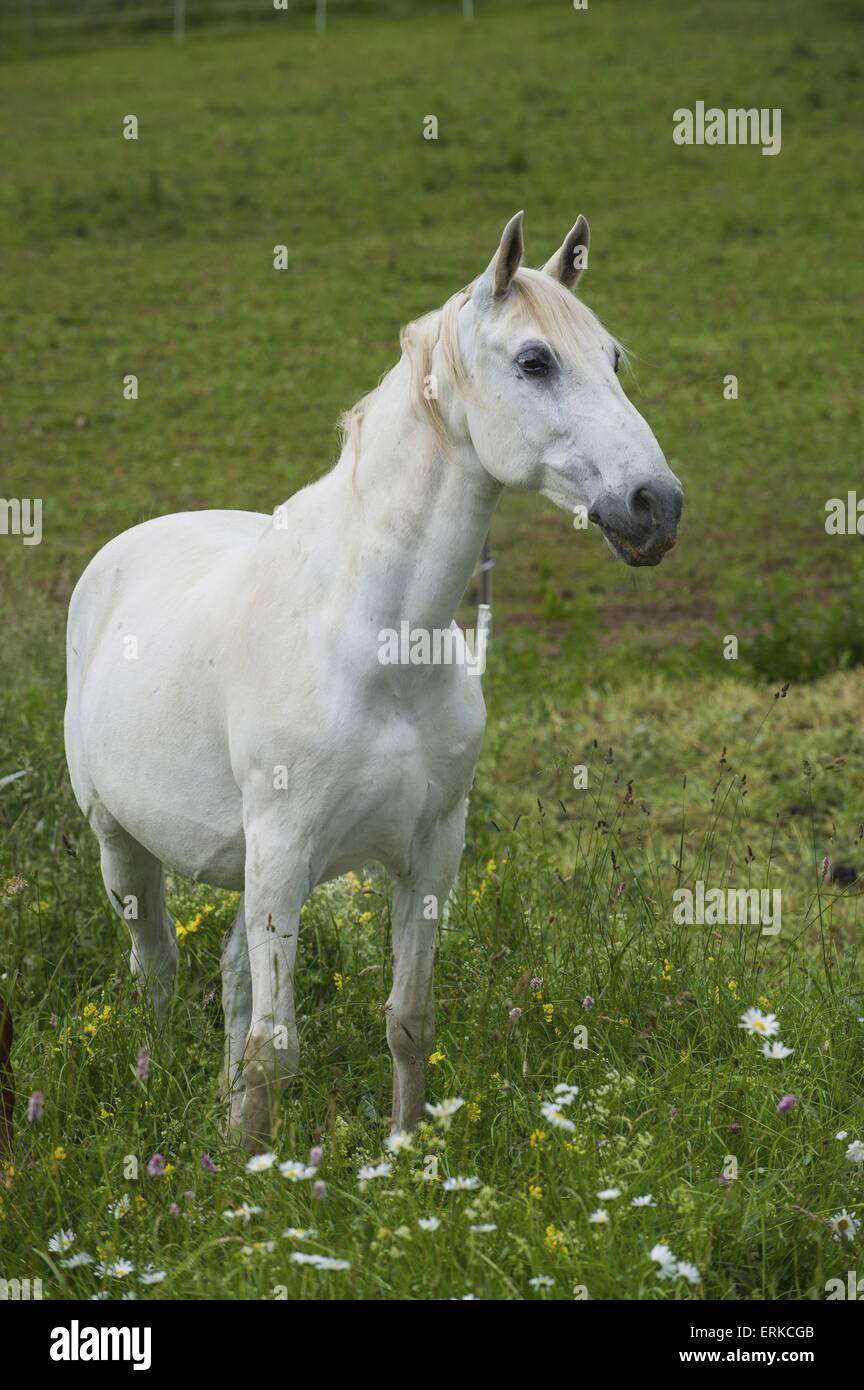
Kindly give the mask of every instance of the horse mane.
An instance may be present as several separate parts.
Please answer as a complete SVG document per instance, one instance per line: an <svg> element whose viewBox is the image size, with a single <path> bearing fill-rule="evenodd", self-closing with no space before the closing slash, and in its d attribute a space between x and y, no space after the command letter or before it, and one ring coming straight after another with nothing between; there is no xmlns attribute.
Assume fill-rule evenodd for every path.
<svg viewBox="0 0 864 1390"><path fill-rule="evenodd" d="M447 435L437 394L427 390L435 350L440 347L447 383L452 390L465 397L470 392L470 383L458 345L457 317L460 310L471 297L477 284L476 280L449 298L441 307L406 324L400 332L401 359L409 362L415 402L430 423L441 448L447 448ZM587 344L603 345L609 337L596 315L552 275L522 266L513 278L508 296L501 305L505 314L514 315L520 311L528 316L561 357L584 358ZM359 456L362 421L382 385L394 370L395 365L383 374L376 386L340 417L339 426L342 446L351 441L355 466ZM623 361L628 361L625 349L616 342Z"/></svg>

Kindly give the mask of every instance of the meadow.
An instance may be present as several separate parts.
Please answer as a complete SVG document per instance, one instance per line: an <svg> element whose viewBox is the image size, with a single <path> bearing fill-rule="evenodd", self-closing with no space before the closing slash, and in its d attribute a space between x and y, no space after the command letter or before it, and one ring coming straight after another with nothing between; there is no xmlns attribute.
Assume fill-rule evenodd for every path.
<svg viewBox="0 0 864 1390"><path fill-rule="evenodd" d="M5 269L0 346L0 496L44 499L42 544L0 534L0 990L15 1014L16 1144L0 1186L0 1278L43 1278L45 1297L429 1299L817 1299L859 1259L864 1173L864 1022L857 875L864 860L862 537L825 534L825 502L860 485L857 345L862 191L855 173L861 8L843 0L730 0L483 6L471 27L440 7L342 15L321 38L299 22L194 30L180 49L162 34L110 35L3 61L0 107L7 140L0 220ZM75 579L100 544L145 517L200 506L270 509L334 461L337 417L395 360L399 326L442 301L486 265L508 216L525 207L529 263L543 263L581 210L592 223L591 263L579 292L631 351L627 386L687 493L680 543L657 570L626 571L591 534L535 497L506 495L493 526L495 634L484 684L490 719L472 800L465 859L440 941L429 1122L402 1152L386 1150L391 1075L382 1017L390 970L386 884L376 868L318 890L304 911L297 984L303 1061L269 1151L254 1164L221 1136L219 955L234 896L170 879L182 961L171 1034L158 1040L127 975L128 944L103 895L96 844L71 797L62 749L64 611ZM671 112L697 102L783 109L783 152L673 145ZM782 891L782 929L675 922L673 892L698 883ZM288 271L273 270L273 245L288 245ZM139 116L138 141L120 135L128 112ZM438 115L439 139L422 139L426 114ZM126 374L139 376L139 399L123 399Z"/></svg>

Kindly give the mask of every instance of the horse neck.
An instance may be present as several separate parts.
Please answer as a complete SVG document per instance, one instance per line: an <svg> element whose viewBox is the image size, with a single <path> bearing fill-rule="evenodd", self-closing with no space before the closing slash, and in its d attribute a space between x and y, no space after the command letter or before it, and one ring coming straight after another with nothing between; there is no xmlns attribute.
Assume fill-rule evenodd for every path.
<svg viewBox="0 0 864 1390"><path fill-rule="evenodd" d="M344 490L348 527L343 536L347 550L357 556L358 596L365 610L383 626L396 628L406 618L414 627L447 629L476 567L501 488L483 470L465 429L454 429L455 439L443 447L425 410L417 404L409 361L404 357L369 400L360 425L359 440L349 438L334 474Z"/></svg>

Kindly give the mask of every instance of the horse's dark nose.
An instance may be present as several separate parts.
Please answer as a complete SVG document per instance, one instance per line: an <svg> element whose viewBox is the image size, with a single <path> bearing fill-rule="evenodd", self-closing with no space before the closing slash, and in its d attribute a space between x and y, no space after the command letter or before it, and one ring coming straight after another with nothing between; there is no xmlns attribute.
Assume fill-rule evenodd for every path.
<svg viewBox="0 0 864 1390"><path fill-rule="evenodd" d="M630 565L655 565L674 544L683 505L683 490L674 475L664 479L650 478L634 484L624 498L607 492L598 498L589 514L589 519L599 525L617 553Z"/></svg>
<svg viewBox="0 0 864 1390"><path fill-rule="evenodd" d="M678 483L660 482L652 480L638 485L632 489L628 498L628 508L636 524L656 533L665 533L667 537L675 538L683 506L683 491Z"/></svg>

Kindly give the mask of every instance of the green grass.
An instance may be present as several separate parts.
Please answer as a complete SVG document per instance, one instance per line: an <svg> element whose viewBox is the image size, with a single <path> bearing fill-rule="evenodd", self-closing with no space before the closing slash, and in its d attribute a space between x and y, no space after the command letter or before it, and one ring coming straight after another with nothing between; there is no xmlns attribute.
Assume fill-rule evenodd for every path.
<svg viewBox="0 0 864 1390"><path fill-rule="evenodd" d="M861 1179L835 1132L862 1133L860 983L855 967L860 917L854 895L824 884L803 832L794 892L766 860L760 835L760 758L704 772L719 784L711 806L682 794L673 856L655 850L673 840L638 790L630 760L593 753L588 792L567 795L568 866L553 852L557 805L540 803L517 826L476 832L441 941L432 1097L465 1099L448 1132L432 1125L395 1164L392 1176L360 1186L358 1168L382 1159L389 1093L382 1010L389 966L386 895L377 874L320 890L304 912L298 992L304 1058L272 1148L285 1161L321 1143L327 1198L314 1201L310 1181L289 1183L276 1171L246 1174L243 1156L222 1143L215 1069L222 1028L216 994L221 933L231 920L234 897L174 883L171 903L182 927L181 986L170 1043L155 1044L147 1085L134 1077L138 1051L150 1034L117 950L115 927L101 907L95 849L66 812L63 839L43 854L39 881L5 891L20 1029L18 1078L46 1095L43 1120L23 1127L13 1184L2 1197L5 1264L44 1278L54 1297L104 1289L91 1267L68 1271L46 1250L50 1234L71 1228L77 1250L166 1270L166 1280L139 1297L291 1297L408 1298L537 1296L528 1280L542 1274L556 1281L547 1296L572 1299L577 1285L594 1298L818 1298L828 1277L843 1276L850 1257L833 1241L829 1218L861 1201ZM754 929L675 926L670 913L672 887L702 877L713 883L783 884L783 932L768 939ZM751 1004L777 1012L791 1058L770 1062L738 1023ZM701 1270L703 1285L658 1281L649 1251L660 1240ZM540 1104L562 1080L580 1087L564 1132L540 1118ZM324 1273L292 1264L296 1248L350 1261L351 1269ZM745 873L727 857L752 836L756 860ZM241 1229L223 1215L245 1201L262 1209ZM446 1192L443 1179L456 1175L480 1178L477 1192ZM148 1177L145 1164L155 1151L174 1166L170 1177ZM757 816L743 805L742 766L754 783ZM299 1245L283 1231L312 1225L318 1234ZM829 795L818 773L801 795ZM108 1209L126 1194L131 1207L118 1221ZM657 1206L634 1210L631 1198L651 1193ZM611 1216L607 1227L587 1221L602 1206ZM416 1221L435 1215L441 1228L424 1233ZM739 1164L733 1181L719 1180L731 1157ZM215 1175L201 1169L202 1152L219 1164ZM596 1194L611 1185L623 1196L602 1202ZM791 1093L798 1104L779 1115L778 1102ZM488 1223L497 1230L473 1235L469 1227ZM748 743L764 720L751 718Z"/></svg>
<svg viewBox="0 0 864 1390"><path fill-rule="evenodd" d="M33 770L0 792L0 990L14 1005L18 1103L14 1173L0 1192L1 1277L42 1277L48 1297L126 1287L62 1268L48 1238L70 1228L80 1249L167 1271L139 1297L483 1297L702 1298L816 1298L856 1260L825 1223L844 1206L862 1213L862 1177L834 1133L864 1140L860 891L821 877L821 859L862 869L860 539L825 535L825 501L855 486L860 409L855 370L861 207L851 109L859 73L855 6L805 3L621 3L574 12L565 4L482 15L339 19L322 42L301 26L192 33L182 51L157 36L6 64L1 102L7 139L0 217L6 275L0 347L2 495L44 498L44 541L37 548L0 536L0 773ZM172 879L169 905L182 924L180 988L170 1038L155 1043L126 974L127 944L103 896L95 844L71 797L62 756L63 618L71 586L92 552L144 516L201 506L270 508L333 461L335 418L393 361L399 325L441 301L487 263L507 216L524 205L530 262L545 260L581 209L592 220L592 258L583 293L635 355L630 390L686 487L681 542L658 570L634 575L536 498L507 496L494 524L496 636L485 683L491 717L472 802L464 867L440 946L434 1099L465 1099L448 1132L433 1126L385 1179L360 1188L357 1168L381 1157L391 1086L382 1009L389 985L387 897L378 874L319 891L304 912L298 987L303 1057L273 1145L282 1161L322 1144L326 1200L272 1171L253 1175L220 1136L218 951L233 899ZM783 154L674 147L670 113L696 102L783 107ZM783 931L674 925L672 891L702 878L717 887L776 886L783 892ZM776 1011L791 1058L770 1062L738 1025L745 1006ZM701 1286L658 1280L648 1253L661 1240L701 1270ZM579 1085L569 1133L543 1122L538 1106L560 1081ZM324 1273L289 1261L295 1247L350 1260L351 1269ZM444 1177L477 1174L480 1192L443 1192ZM246 1227L222 1216L245 1200L263 1209ZM27 1123L26 1096L45 1093L44 1120ZM319 1235L300 1247L281 1232L313 1224ZM153 1051L147 1085L134 1077L139 1048ZM146 1175L154 1151L174 1164L168 1178ZM272 247L289 245L290 271L272 271ZM142 122L137 144L119 134L129 111ZM425 114L439 115L440 141L421 139ZM123 401L122 377L139 375L140 400ZM727 633L740 636L740 661L722 659ZM725 374L739 376L739 400L723 400ZM572 788L577 764L590 767L588 791ZM545 1295L528 1282L541 1273L556 1281ZM433 1154L442 1182L422 1180ZM718 1181L730 1154L739 1176Z"/></svg>

